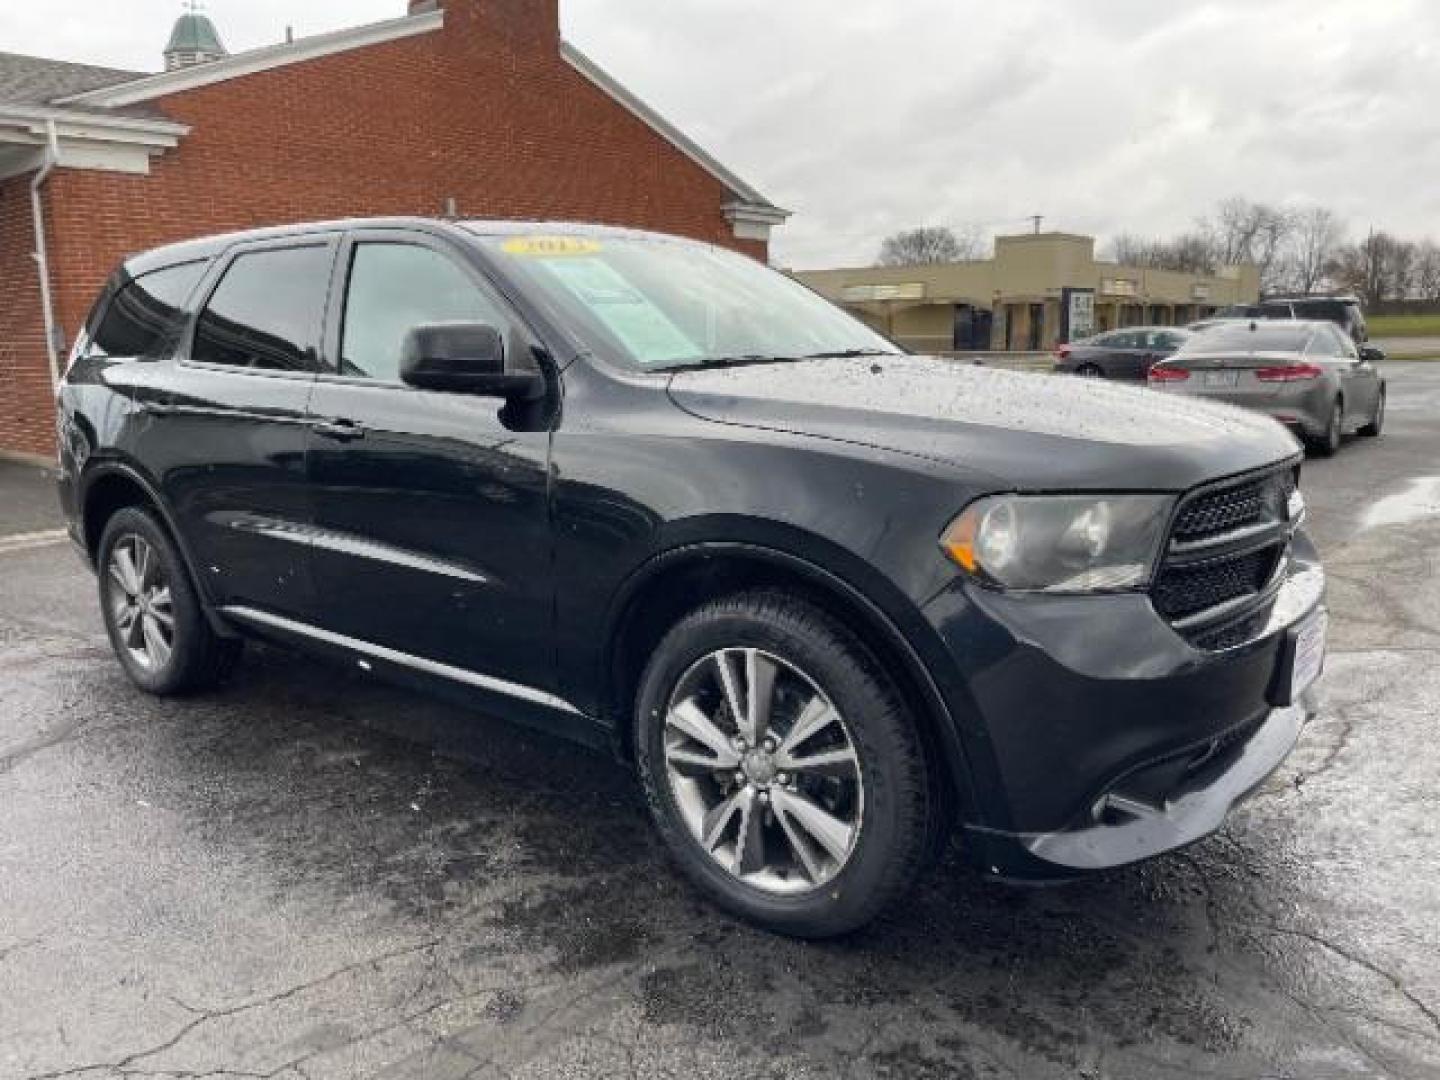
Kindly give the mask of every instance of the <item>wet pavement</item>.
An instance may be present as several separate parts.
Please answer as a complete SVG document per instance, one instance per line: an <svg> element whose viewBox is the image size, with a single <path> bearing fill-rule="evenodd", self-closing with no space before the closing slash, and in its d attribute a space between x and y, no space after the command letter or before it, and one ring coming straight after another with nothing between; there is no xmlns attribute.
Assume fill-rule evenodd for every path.
<svg viewBox="0 0 1440 1080"><path fill-rule="evenodd" d="M132 690L107 652L89 579L65 543L0 547L0 1076L349 1078L710 1077L1102 1078L1440 1076L1440 665L1440 503L1440 365L1394 365L1388 437L1350 441L1336 460L1309 462L1304 485L1332 578L1333 651L1301 749L1219 835L1177 855L1059 889L1023 890L977 881L951 855L892 917L851 940L815 945L774 938L739 925L697 900L666 863L630 777L607 759L309 661L255 648L225 691L186 702L156 702ZM55 526L51 495L0 470L0 532L29 534Z"/></svg>

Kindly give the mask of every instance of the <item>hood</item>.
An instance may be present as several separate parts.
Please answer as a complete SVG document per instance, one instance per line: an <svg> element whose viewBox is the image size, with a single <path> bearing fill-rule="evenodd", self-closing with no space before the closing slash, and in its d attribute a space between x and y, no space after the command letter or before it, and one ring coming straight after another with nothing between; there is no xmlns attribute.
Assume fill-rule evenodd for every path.
<svg viewBox="0 0 1440 1080"><path fill-rule="evenodd" d="M1213 403L1090 379L1011 372L935 358L903 356L853 360L831 359L684 371L671 379L670 396L680 408L709 421L832 439L949 463L973 474L984 474L1015 490L1106 489L1179 491L1210 480L1274 464L1299 455L1297 442L1280 424L1264 416Z"/></svg>

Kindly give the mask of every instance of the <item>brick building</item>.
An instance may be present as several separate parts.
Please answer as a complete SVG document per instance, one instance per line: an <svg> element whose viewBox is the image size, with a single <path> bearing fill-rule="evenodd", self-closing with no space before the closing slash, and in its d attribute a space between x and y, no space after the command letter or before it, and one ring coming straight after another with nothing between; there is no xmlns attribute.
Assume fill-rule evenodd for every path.
<svg viewBox="0 0 1440 1080"><path fill-rule="evenodd" d="M278 223L359 215L456 213L475 218L575 219L679 233L767 257L770 230L787 216L560 38L558 0L412 0L394 20L228 56L204 17L185 16L166 49L166 72L151 75L0 54L0 453L50 457L53 453L52 361L59 363L103 280L124 254L196 235Z"/></svg>

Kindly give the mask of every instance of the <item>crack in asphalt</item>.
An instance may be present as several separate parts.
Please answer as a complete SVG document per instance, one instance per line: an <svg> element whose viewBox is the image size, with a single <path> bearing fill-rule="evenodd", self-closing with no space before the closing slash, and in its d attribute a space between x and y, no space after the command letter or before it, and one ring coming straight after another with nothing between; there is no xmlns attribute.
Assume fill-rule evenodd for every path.
<svg viewBox="0 0 1440 1080"><path fill-rule="evenodd" d="M33 1074L26 1080L54 1080L107 1070L125 1075L155 1075L131 1068L137 1063L160 1055L176 1047L198 1028L212 1021L231 1017L286 1001L304 992L368 967L375 968L390 961L417 954L436 947L439 942L427 942L358 961L335 970L315 979L289 987L268 996L235 1006L212 1010L191 1006L177 1000L175 1004L197 1016L168 1039L153 1047L132 1053L115 1062L105 1062L73 1067L62 1070ZM291 1067L288 1063L276 1070L266 1073L225 1070L220 1072L194 1073L167 1069L158 1075L195 1077L221 1075L229 1075L272 1080Z"/></svg>
<svg viewBox="0 0 1440 1080"><path fill-rule="evenodd" d="M79 716L58 726L43 734L23 743L0 756L0 776L7 774L28 758L66 742L80 734L89 722L89 716Z"/></svg>
<svg viewBox="0 0 1440 1080"><path fill-rule="evenodd" d="M1322 935L1295 927L1269 924L1267 928L1277 934L1297 937L1306 940L1383 979L1428 1020L1433 1030L1429 1037L1440 1041L1440 1014L1414 993L1400 977L1377 963L1329 940Z"/></svg>

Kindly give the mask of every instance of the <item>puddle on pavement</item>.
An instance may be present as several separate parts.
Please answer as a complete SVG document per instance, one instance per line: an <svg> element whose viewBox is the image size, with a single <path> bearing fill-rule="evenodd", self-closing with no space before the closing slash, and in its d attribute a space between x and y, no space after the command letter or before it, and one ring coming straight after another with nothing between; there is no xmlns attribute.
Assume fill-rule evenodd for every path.
<svg viewBox="0 0 1440 1080"><path fill-rule="evenodd" d="M1413 478L1404 490L1379 500L1367 510L1362 520L1362 530L1411 523L1432 517L1440 516L1440 476Z"/></svg>

